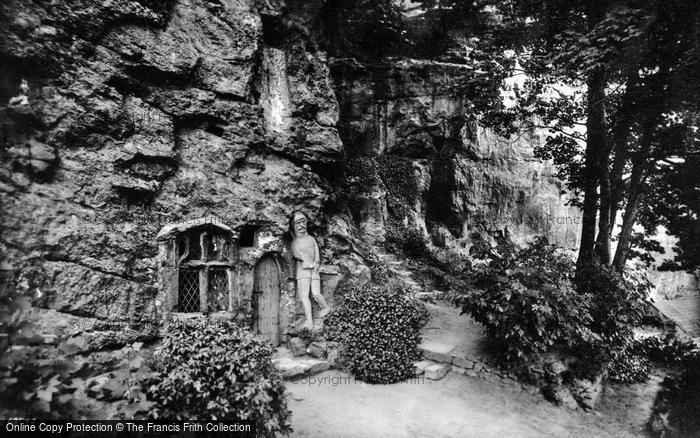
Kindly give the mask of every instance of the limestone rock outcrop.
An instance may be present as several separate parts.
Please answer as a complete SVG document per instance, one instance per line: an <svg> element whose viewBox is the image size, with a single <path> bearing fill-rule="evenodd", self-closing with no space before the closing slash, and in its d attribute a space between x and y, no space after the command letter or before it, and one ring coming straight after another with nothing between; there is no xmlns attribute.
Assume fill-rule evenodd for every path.
<svg viewBox="0 0 700 438"><path fill-rule="evenodd" d="M342 148L336 127L339 112L325 58L305 28L314 4L285 6L282 2L178 0L159 2L137 0L39 3L15 0L0 4L0 92L3 160L0 169L2 255L13 262L20 288L41 295L40 306L83 317L120 321L154 318L158 268L156 234L163 225L214 213L235 230L248 224L265 225L283 233L290 210L302 207L319 225L325 222L322 212L331 191L322 169L339 158Z"/></svg>
<svg viewBox="0 0 700 438"><path fill-rule="evenodd" d="M460 81L470 67L466 65L422 60L397 60L381 66L362 64L354 60L334 59L331 64L341 111L339 129L344 143L350 153L408 159L411 163L416 199L415 205L409 204L412 226L433 240L437 247L469 247L471 233L497 237L507 234L517 243L524 243L537 234L544 234L554 243L571 248L577 246L581 212L567 205L568 198L563 192L563 183L554 176L555 171L551 164L537 160L533 152L535 146L545 140L543 132L525 132L512 139L500 137L471 117L473 105ZM361 228L377 229L385 226L388 215L386 189L381 184L375 189L366 191L371 194L359 199L356 218Z"/></svg>

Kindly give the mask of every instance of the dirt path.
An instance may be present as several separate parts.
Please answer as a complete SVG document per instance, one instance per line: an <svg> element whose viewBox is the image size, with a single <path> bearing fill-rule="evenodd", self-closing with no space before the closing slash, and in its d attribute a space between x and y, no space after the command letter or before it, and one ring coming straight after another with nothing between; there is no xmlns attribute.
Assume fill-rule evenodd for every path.
<svg viewBox="0 0 700 438"><path fill-rule="evenodd" d="M622 437L643 436L641 425L630 423L629 418L621 418L620 412L602 413L588 413L555 407L540 396L526 393L518 384L511 382L493 383L450 373L441 381L419 380L407 383L390 385L369 385L355 380L347 374L336 371L328 371L308 379L287 383L293 415L294 437L478 437Z"/></svg>

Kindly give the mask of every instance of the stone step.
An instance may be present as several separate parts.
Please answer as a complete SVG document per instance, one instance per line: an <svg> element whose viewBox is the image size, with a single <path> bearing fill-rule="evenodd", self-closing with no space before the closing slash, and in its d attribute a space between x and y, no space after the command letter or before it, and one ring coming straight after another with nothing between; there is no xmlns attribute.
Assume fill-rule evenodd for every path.
<svg viewBox="0 0 700 438"><path fill-rule="evenodd" d="M443 378L450 370L451 366L448 364L439 363L437 364L431 365L425 368L424 375L427 378L431 380L439 380Z"/></svg>
<svg viewBox="0 0 700 438"><path fill-rule="evenodd" d="M416 370L416 375L423 375L427 378L431 380L438 380L444 377L450 370L451 365L436 362L429 360L422 360L413 364Z"/></svg>
<svg viewBox="0 0 700 438"><path fill-rule="evenodd" d="M427 359L425 359L414 363L415 370L416 372L416 376L422 375L425 371L425 369L429 366L436 364L437 362Z"/></svg>
<svg viewBox="0 0 700 438"><path fill-rule="evenodd" d="M475 378L479 377L479 376L478 372L474 371L474 369L469 369L460 367L455 365L451 365L450 367L452 372L456 374L459 374Z"/></svg>
<svg viewBox="0 0 700 438"><path fill-rule="evenodd" d="M484 361L483 357L467 354L458 347L452 344L432 341L424 341L419 347L422 351L424 355L426 364L428 362L437 363L449 367L453 372L472 377L478 377L495 382L501 379L507 379L514 380L513 376ZM422 366L427 367L424 363Z"/></svg>
<svg viewBox="0 0 700 438"><path fill-rule="evenodd" d="M283 378L287 379L291 379L296 377L305 376L316 374L329 369L331 366L329 362L322 360L309 358L289 357L282 357L280 358L272 359L273 367L278 370Z"/></svg>
<svg viewBox="0 0 700 438"><path fill-rule="evenodd" d="M271 357L274 361L274 359L286 358L290 358L294 357L294 356L291 350L289 350L284 344L279 346L278 346L273 353Z"/></svg>
<svg viewBox="0 0 700 438"><path fill-rule="evenodd" d="M461 347L448 343L444 343L433 341L424 341L418 346L423 352L425 358L436 362L453 364L463 368L473 368L477 363L481 363L485 368L487 366L482 357L464 351Z"/></svg>
<svg viewBox="0 0 700 438"><path fill-rule="evenodd" d="M443 343L432 341L425 341L419 345L419 349L421 349L425 358L437 362L451 364L452 362L452 357L450 353L456 346L452 344Z"/></svg>

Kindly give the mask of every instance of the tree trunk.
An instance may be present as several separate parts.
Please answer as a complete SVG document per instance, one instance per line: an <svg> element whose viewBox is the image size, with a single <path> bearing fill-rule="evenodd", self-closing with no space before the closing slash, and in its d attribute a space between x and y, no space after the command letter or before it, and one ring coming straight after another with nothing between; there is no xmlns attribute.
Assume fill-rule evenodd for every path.
<svg viewBox="0 0 700 438"><path fill-rule="evenodd" d="M633 159L633 165L628 194L623 217L623 222L614 259L612 265L617 272L623 272L631 244L633 227L649 170L652 168L653 157L650 156L657 131L657 126L666 107L666 94L665 87L670 69L668 60L663 57L661 63L658 74L650 82L650 90L640 109L648 111L644 117L640 137L640 146Z"/></svg>
<svg viewBox="0 0 700 438"><path fill-rule="evenodd" d="M610 241L612 224L610 220L610 214L612 202L611 195L611 187L609 161L610 147L606 147L599 161L600 175L600 207L597 239L595 245L595 253L598 257L600 261L606 265L610 263Z"/></svg>
<svg viewBox="0 0 700 438"><path fill-rule="evenodd" d="M610 231L612 233L623 196L624 192L623 177L625 165L627 161L627 138L629 131L629 121L628 123L624 138L614 140L614 156L610 178L611 184L610 195L611 197L609 215Z"/></svg>
<svg viewBox="0 0 700 438"><path fill-rule="evenodd" d="M650 162L649 154L654 136L658 112L653 115L650 115L646 121L643 128L640 148L635 157L630 182L622 226L614 259L612 265L616 271L622 273L624 268L631 243L633 226L634 226L639 205Z"/></svg>
<svg viewBox="0 0 700 438"><path fill-rule="evenodd" d="M599 198L598 189L601 173L601 155L606 149L605 90L607 83L605 68L601 66L594 70L587 79L587 110L586 133L586 145L583 181L584 190L583 211L581 237L577 266L579 272L592 264L595 256L596 228L596 222ZM587 12L587 28L592 29L602 21L605 16L607 4L605 0L588 3Z"/></svg>
<svg viewBox="0 0 700 438"><path fill-rule="evenodd" d="M636 72L627 78L627 87L615 119L615 125L612 131L612 137L610 147L613 154L613 160L612 167L609 173L610 189L610 199L607 212L608 220L608 246L610 242L609 238L613 232L619 209L624 194L623 175L628 156L628 139L633 118L634 102L638 77ZM601 205L601 214L603 214L604 207Z"/></svg>
<svg viewBox="0 0 700 438"><path fill-rule="evenodd" d="M600 178L600 155L606 148L605 95L606 76L604 70L600 69L591 74L587 84L587 116L586 127L587 131L584 170L584 196L581 238L577 265L580 270L593 262L596 230L596 219L598 211L598 186Z"/></svg>
<svg viewBox="0 0 700 438"><path fill-rule="evenodd" d="M621 273L623 272L627 257L631 244L633 226L634 226L641 197L643 184L646 178L646 166L642 164L637 172L634 171L630 182L630 188L626 204L621 231L619 237L618 245L612 265L617 272Z"/></svg>

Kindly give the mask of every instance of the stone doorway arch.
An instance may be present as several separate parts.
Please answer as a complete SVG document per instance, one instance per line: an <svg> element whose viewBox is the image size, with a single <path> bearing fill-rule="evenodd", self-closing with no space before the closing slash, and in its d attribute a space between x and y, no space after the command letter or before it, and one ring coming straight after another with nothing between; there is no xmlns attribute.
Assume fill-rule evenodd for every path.
<svg viewBox="0 0 700 438"><path fill-rule="evenodd" d="M260 334L271 342L275 347L280 345L280 300L282 288L282 271L278 262L274 254L269 253L260 258L256 264L254 270L253 303L253 326L254 332Z"/></svg>

